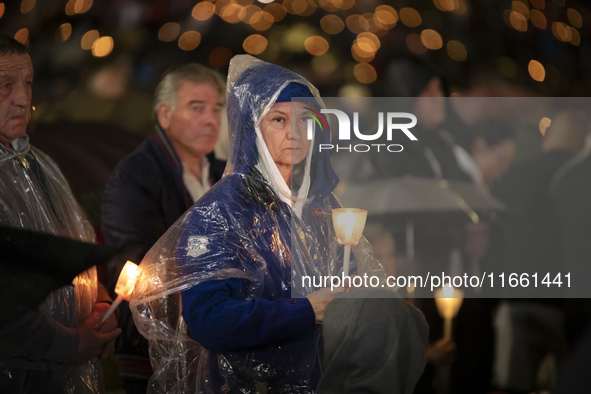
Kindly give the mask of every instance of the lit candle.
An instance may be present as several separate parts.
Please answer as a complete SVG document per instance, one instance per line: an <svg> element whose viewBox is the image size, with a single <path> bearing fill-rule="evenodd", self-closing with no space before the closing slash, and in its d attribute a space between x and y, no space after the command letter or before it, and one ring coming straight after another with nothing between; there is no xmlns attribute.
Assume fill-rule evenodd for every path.
<svg viewBox="0 0 591 394"><path fill-rule="evenodd" d="M338 243L345 246L345 252L343 268L344 275L349 276L349 266L351 246L353 245L357 245L362 235L367 216L367 211L353 208L341 208L339 209L333 209L332 212L333 223L337 238Z"/></svg>
<svg viewBox="0 0 591 394"><path fill-rule="evenodd" d="M118 296L107 311L103 317L101 324L111 315L121 302L123 300L129 301L134 288L135 283L138 273L138 265L130 261L127 261L121 272L116 285L115 291Z"/></svg>
<svg viewBox="0 0 591 394"><path fill-rule="evenodd" d="M455 289L449 283L441 288L438 288L434 293L436 305L440 315L444 320L444 339L451 339L452 335L452 323L453 319L457 314L463 301L464 293L461 289Z"/></svg>

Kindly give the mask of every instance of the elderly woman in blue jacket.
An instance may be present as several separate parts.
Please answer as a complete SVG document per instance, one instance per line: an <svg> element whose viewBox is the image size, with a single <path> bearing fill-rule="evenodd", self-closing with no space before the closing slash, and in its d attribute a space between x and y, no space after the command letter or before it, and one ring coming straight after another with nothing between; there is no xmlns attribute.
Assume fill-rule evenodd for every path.
<svg viewBox="0 0 591 394"><path fill-rule="evenodd" d="M244 54L231 60L228 81L228 118L232 150L224 178L179 219L151 250L141 264L142 269L131 303L135 321L141 333L151 341L151 357L155 372L151 386L152 392L313 393L320 375L318 350L324 309L333 295L326 289L313 288L303 277L337 275L341 273L343 248L337 244L332 224L331 209L341 207L332 192L338 180L330 165L328 153L319 151L319 144L331 142L327 127L317 128L308 136L308 116L324 105L316 88L300 76L279 66L267 63ZM381 266L371 257L370 249L362 241L361 250L354 251L358 270L365 272L382 272Z"/></svg>

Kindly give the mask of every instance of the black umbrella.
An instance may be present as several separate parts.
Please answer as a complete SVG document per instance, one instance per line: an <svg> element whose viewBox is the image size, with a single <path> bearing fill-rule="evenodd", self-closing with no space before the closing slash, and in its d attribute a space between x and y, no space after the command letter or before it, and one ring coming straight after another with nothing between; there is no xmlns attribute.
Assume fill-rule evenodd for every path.
<svg viewBox="0 0 591 394"><path fill-rule="evenodd" d="M91 267L112 257L117 252L116 248L78 241L49 234L20 229L5 227L0 227L0 297L2 304L2 312L0 316L0 326L16 319L32 310L37 310L39 305L50 292L69 284L80 273Z"/></svg>
<svg viewBox="0 0 591 394"><path fill-rule="evenodd" d="M400 178L380 180L368 182L344 185L338 195L345 207L353 207L368 210L368 218L389 220L393 219L424 220L449 220L470 221L477 223L484 221L494 220L505 211L504 205L492 196L486 195L477 190L473 185L467 182L430 179L424 178L404 177Z"/></svg>

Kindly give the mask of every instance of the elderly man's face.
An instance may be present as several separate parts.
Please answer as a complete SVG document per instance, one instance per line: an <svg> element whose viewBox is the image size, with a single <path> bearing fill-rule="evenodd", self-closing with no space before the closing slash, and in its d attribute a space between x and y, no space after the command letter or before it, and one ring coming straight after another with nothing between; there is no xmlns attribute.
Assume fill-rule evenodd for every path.
<svg viewBox="0 0 591 394"><path fill-rule="evenodd" d="M210 83L198 84L185 80L176 94L176 109L166 108L159 117L160 124L177 150L182 150L181 154L188 154L198 157L206 155L213 151L218 138L221 119L222 101L217 89Z"/></svg>
<svg viewBox="0 0 591 394"><path fill-rule="evenodd" d="M0 143L7 147L12 141L25 135L30 113L32 93L33 72L33 68L31 60L28 54L6 54L0 56Z"/></svg>

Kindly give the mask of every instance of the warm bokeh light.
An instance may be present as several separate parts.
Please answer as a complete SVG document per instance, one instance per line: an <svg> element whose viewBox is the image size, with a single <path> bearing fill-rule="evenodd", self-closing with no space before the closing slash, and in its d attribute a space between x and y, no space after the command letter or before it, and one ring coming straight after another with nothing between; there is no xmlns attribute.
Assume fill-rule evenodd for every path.
<svg viewBox="0 0 591 394"><path fill-rule="evenodd" d="M300 16L309 16L313 14L316 11L317 7L316 3L314 1L310 1L308 0L306 3L306 9L302 12L299 13Z"/></svg>
<svg viewBox="0 0 591 394"><path fill-rule="evenodd" d="M308 6L306 0L294 0L291 4L292 9L295 14L300 15L304 14Z"/></svg>
<svg viewBox="0 0 591 394"><path fill-rule="evenodd" d="M4 3L0 3L0 18L4 15L5 7Z"/></svg>
<svg viewBox="0 0 591 394"><path fill-rule="evenodd" d="M316 4L312 1L308 0L309 1L303 0L284 0L283 5L290 14L302 16L308 16L315 12L317 8Z"/></svg>
<svg viewBox="0 0 591 394"><path fill-rule="evenodd" d="M369 23L363 16L356 14L346 17L346 25L349 30L355 34L359 34L365 31L369 31L370 25Z"/></svg>
<svg viewBox="0 0 591 394"><path fill-rule="evenodd" d="M16 32L16 33L13 38L23 44L26 44L27 41L29 36L29 32L27 28L23 28Z"/></svg>
<svg viewBox="0 0 591 394"><path fill-rule="evenodd" d="M410 51L416 54L423 54L425 53L429 50L422 44L420 34L416 34L412 33L414 34L409 34L406 38L406 44Z"/></svg>
<svg viewBox="0 0 591 394"><path fill-rule="evenodd" d="M159 40L165 42L169 42L173 41L177 38L180 33L180 26L178 23L170 22L163 25L160 29L158 35Z"/></svg>
<svg viewBox="0 0 591 394"><path fill-rule="evenodd" d="M523 15L526 20L530 19L529 18L530 11L528 6L524 3L520 1L516 0L512 1L512 10L519 13Z"/></svg>
<svg viewBox="0 0 591 394"><path fill-rule="evenodd" d="M393 7L386 5L382 5L377 7L373 17L374 21L379 28L384 29L391 29L395 26L399 19L399 16L397 12Z"/></svg>
<svg viewBox="0 0 591 394"><path fill-rule="evenodd" d="M364 51L369 52L375 53L381 46L380 41L376 35L370 32L362 32L357 37L357 41L359 45Z"/></svg>
<svg viewBox="0 0 591 394"><path fill-rule="evenodd" d="M321 8L328 12L334 12L338 11L341 7L344 1L340 0L319 0L319 4Z"/></svg>
<svg viewBox="0 0 591 394"><path fill-rule="evenodd" d="M96 57L104 57L111 53L112 49L113 51L114 43L113 38L109 36L105 36L98 39L93 43L92 50L92 54Z"/></svg>
<svg viewBox="0 0 591 394"><path fill-rule="evenodd" d="M375 52L373 51L367 51L362 48L359 43L357 39L356 39L353 44L351 48L351 52L354 59L358 62L369 62L373 60L375 56ZM366 44L365 49L367 49L367 45Z"/></svg>
<svg viewBox="0 0 591 394"><path fill-rule="evenodd" d="M262 11L263 10L259 7L255 5L249 5L245 7L243 11L243 16L241 13L240 18L244 23L250 24L251 18L257 13Z"/></svg>
<svg viewBox="0 0 591 394"><path fill-rule="evenodd" d="M570 8L567 10L567 16L569 21L573 26L577 28L581 28L582 26L582 16L577 10Z"/></svg>
<svg viewBox="0 0 591 394"><path fill-rule="evenodd" d="M367 63L360 63L355 66L354 70L354 74L357 80L362 83L367 84L374 82L377 78L377 74L373 66Z"/></svg>
<svg viewBox="0 0 591 394"><path fill-rule="evenodd" d="M381 29L378 27L373 19L373 14L371 13L366 13L361 16L367 21L368 25L368 27L365 31L376 33L376 32Z"/></svg>
<svg viewBox="0 0 591 394"><path fill-rule="evenodd" d="M443 48L443 40L441 36L437 31L430 29L426 29L421 32L420 36L422 44L427 48L431 50L437 50Z"/></svg>
<svg viewBox="0 0 591 394"><path fill-rule="evenodd" d="M82 49L87 50L91 50L94 43L100 36L98 30L90 30L84 34L81 40L81 45Z"/></svg>
<svg viewBox="0 0 591 394"><path fill-rule="evenodd" d="M77 14L82 14L88 11L89 11L93 4L93 0L76 0L75 3L74 8L74 12Z"/></svg>
<svg viewBox="0 0 591 394"><path fill-rule="evenodd" d="M213 16L215 12L215 4L207 1L203 1L198 3L194 6L191 14L194 19L201 21L207 20Z"/></svg>
<svg viewBox="0 0 591 394"><path fill-rule="evenodd" d="M21 13L27 13L31 11L34 7L36 4L36 0L23 0L21 4L20 9Z"/></svg>
<svg viewBox="0 0 591 394"><path fill-rule="evenodd" d="M57 43L61 43L67 40L70 36L72 32L72 27L70 23L62 23L64 24L60 25L56 31L55 36L55 40Z"/></svg>
<svg viewBox="0 0 591 394"><path fill-rule="evenodd" d="M453 14L458 15L463 15L467 14L468 10L468 6L467 5L466 0L460 0L458 1L458 5L452 12Z"/></svg>
<svg viewBox="0 0 591 394"><path fill-rule="evenodd" d="M578 31L573 27L572 26L568 26L570 33L570 37L569 41L572 45L577 46L579 46L581 41L580 35Z"/></svg>
<svg viewBox="0 0 591 394"><path fill-rule="evenodd" d="M529 1L532 5L533 6L538 9L541 10L545 9L545 0L529 0Z"/></svg>
<svg viewBox="0 0 591 394"><path fill-rule="evenodd" d="M312 36L307 38L304 44L307 52L315 56L320 56L324 54L328 51L329 47L329 43L323 37L319 36Z"/></svg>
<svg viewBox="0 0 591 394"><path fill-rule="evenodd" d="M221 68L226 67L229 63L233 55L232 51L228 48L224 47L218 47L213 49L210 53L208 60L210 65L215 68Z"/></svg>
<svg viewBox="0 0 591 394"><path fill-rule="evenodd" d="M261 11L254 14L250 19L250 24L253 29L260 31L264 31L270 28L274 24L274 19L273 15L265 11Z"/></svg>
<svg viewBox="0 0 591 394"><path fill-rule="evenodd" d="M267 4L271 3L275 0L258 0L260 3Z"/></svg>
<svg viewBox="0 0 591 394"><path fill-rule="evenodd" d="M448 54L453 60L458 61L465 61L467 57L467 51L465 47L461 42L453 40L451 40L447 43L447 47L446 47Z"/></svg>
<svg viewBox="0 0 591 394"><path fill-rule="evenodd" d="M535 27L539 29L545 29L547 26L547 21L545 15L540 11L536 9L534 9L530 11L530 20Z"/></svg>
<svg viewBox="0 0 591 394"><path fill-rule="evenodd" d="M539 125L539 130L543 137L545 135L547 129L551 124L551 119L546 117L544 117L540 120Z"/></svg>
<svg viewBox="0 0 591 394"><path fill-rule="evenodd" d="M263 36L258 34L252 34L245 39L243 43L243 47L246 52L253 55L257 55L263 52L266 48L268 43L267 39Z"/></svg>
<svg viewBox="0 0 591 394"><path fill-rule="evenodd" d="M529 73L532 78L536 81L540 82L544 81L545 77L545 70L542 64L539 62L535 60L531 60L529 63L528 68Z"/></svg>
<svg viewBox="0 0 591 394"><path fill-rule="evenodd" d="M336 71L339 65L339 61L337 57L329 51L321 56L317 56L312 59L311 64L312 68L317 75L324 77L328 77Z"/></svg>
<svg viewBox="0 0 591 394"><path fill-rule="evenodd" d="M570 41L572 37L572 35L568 25L567 25L563 22L553 22L552 27L552 31L554 35L559 41L566 42Z"/></svg>
<svg viewBox="0 0 591 394"><path fill-rule="evenodd" d="M190 51L195 49L200 44L201 40L201 34L196 31L185 31L180 37L178 43L179 48L185 51Z"/></svg>
<svg viewBox="0 0 591 394"><path fill-rule="evenodd" d="M515 11L511 11L509 18L510 19L510 23L513 28L518 31L524 32L527 31L527 21L524 15L520 13Z"/></svg>
<svg viewBox="0 0 591 394"><path fill-rule="evenodd" d="M335 15L326 15L320 20L320 24L322 28L326 33L331 34L337 34L341 32L344 28L345 24L341 18Z"/></svg>
<svg viewBox="0 0 591 394"><path fill-rule="evenodd" d="M355 0L343 0L342 3L341 9L344 10L348 10L354 6L355 4Z"/></svg>
<svg viewBox="0 0 591 394"><path fill-rule="evenodd" d="M379 10L374 13L373 20L377 27L381 29L385 29L387 30L391 29L396 25L397 19L390 13L383 10Z"/></svg>
<svg viewBox="0 0 591 394"><path fill-rule="evenodd" d="M517 66L513 60L514 59L512 59L508 57L504 56L498 59L498 68L500 73L504 76L510 78L514 78L517 76L517 72L518 72Z"/></svg>
<svg viewBox="0 0 591 394"><path fill-rule="evenodd" d="M234 24L239 23L244 15L244 7L238 4L231 3L224 6L220 11L219 16L225 21L229 23Z"/></svg>
<svg viewBox="0 0 591 394"><path fill-rule="evenodd" d="M264 7L264 11L269 13L273 16L275 24L276 23L280 21L286 16L287 12L286 8L281 4L275 3L271 3Z"/></svg>
<svg viewBox="0 0 591 394"><path fill-rule="evenodd" d="M399 12L400 21L405 25L409 27L416 27L422 24L422 20L420 14L416 10L412 8L406 7L407 8L402 8Z"/></svg>
<svg viewBox="0 0 591 394"><path fill-rule="evenodd" d="M76 0L70 0L66 3L65 10L65 14L69 16L72 16L76 14Z"/></svg>
<svg viewBox="0 0 591 394"><path fill-rule="evenodd" d="M459 7L459 1L457 0L434 0L434 5L440 10L445 12L449 12L453 11L457 8Z"/></svg>

